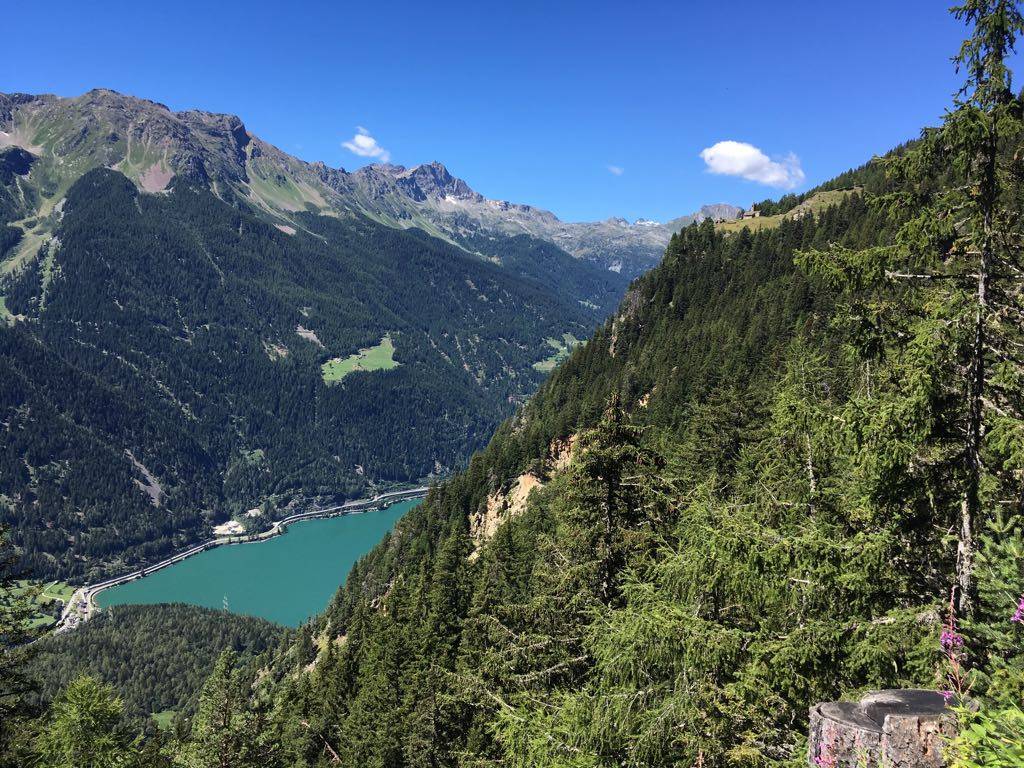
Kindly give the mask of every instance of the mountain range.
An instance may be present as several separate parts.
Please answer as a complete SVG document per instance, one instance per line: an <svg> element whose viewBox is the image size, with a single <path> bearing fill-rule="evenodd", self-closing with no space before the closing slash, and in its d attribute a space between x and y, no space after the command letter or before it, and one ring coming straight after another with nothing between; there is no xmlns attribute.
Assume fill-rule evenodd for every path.
<svg viewBox="0 0 1024 768"><path fill-rule="evenodd" d="M416 481L455 469L618 302L631 279L658 261L671 228L649 221L568 224L539 208L483 198L439 163L415 166L373 165L351 172L297 159L251 134L238 117L199 111L173 112L160 103L95 89L77 98L0 93L0 521L11 524L25 564L39 574L77 576L146 561L193 541L220 520L265 501L283 505L342 498L390 483ZM717 205L672 223L736 214L737 209Z"/></svg>
<svg viewBox="0 0 1024 768"><path fill-rule="evenodd" d="M462 246L470 239L483 255L494 256L480 237L527 235L553 243L576 258L591 261L630 280L657 263L673 231L706 217L735 218L741 209L721 203L663 224L647 220L632 222L617 218L588 223L564 223L551 212L532 206L485 198L437 162L409 167L375 163L352 172L300 160L251 134L237 116L193 110L174 113L162 104L98 88L74 99L46 95L0 94L0 147L16 146L40 158L34 174L41 177L37 186L43 197L39 209L27 213L38 217L24 242L22 257L48 235L52 225L47 215L73 181L90 168L107 167L120 171L148 193L164 191L176 177L204 184L221 197L235 195L263 213L269 221L288 231L297 227L296 213L311 210L323 213L358 212L391 227L419 229Z"/></svg>
<svg viewBox="0 0 1024 768"><path fill-rule="evenodd" d="M1024 96L1011 80L1012 51L1024 29L1020 3L998 0L951 9L970 31L954 59L962 86L936 128L813 189L756 204L759 215L730 222L734 209L710 206L673 222L566 224L542 210L484 199L440 165L367 167L351 173L299 161L252 137L236 117L168 109L101 90L76 99L6 95L0 103L0 696L0 766L288 768L483 768L816 768L1024 766L1024 175ZM110 608L81 626L34 643L35 629L77 585L154 562L229 516L252 532L297 506L374 491L415 478L431 486L352 567L324 611L291 631L229 614L228 595L208 570L224 611L178 606ZM263 600L294 600L253 545L228 549L256 563L244 586ZM668 237L662 258L641 276L648 241ZM679 91L673 99L715 116L716 104ZM297 586L311 574L302 554L288 559ZM869 52L887 62L884 41Z"/></svg>

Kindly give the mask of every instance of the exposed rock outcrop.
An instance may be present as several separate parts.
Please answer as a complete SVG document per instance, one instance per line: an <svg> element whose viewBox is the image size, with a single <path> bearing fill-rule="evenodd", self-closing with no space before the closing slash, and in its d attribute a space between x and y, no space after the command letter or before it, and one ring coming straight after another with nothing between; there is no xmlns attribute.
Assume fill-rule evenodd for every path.
<svg viewBox="0 0 1024 768"><path fill-rule="evenodd" d="M471 560L476 559L482 546L491 538L502 524L518 516L525 511L531 494L535 489L543 487L544 483L533 471L522 473L508 489L497 491L489 496L485 507L469 516L470 535L474 543L474 550L470 556ZM555 475L566 470L572 461L578 442L578 435L573 434L566 438L553 441L549 447L545 470L546 474Z"/></svg>
<svg viewBox="0 0 1024 768"><path fill-rule="evenodd" d="M501 524L520 515L526 508L527 501L532 491L544 484L534 473L521 474L509 490L496 492L489 496L485 507L469 517L470 535L474 543L474 549L469 558L474 560L479 554L481 546L493 536Z"/></svg>
<svg viewBox="0 0 1024 768"><path fill-rule="evenodd" d="M553 441L550 450L550 460L551 470L556 473L563 471L568 467L573 457L578 443L579 437L576 433L566 438Z"/></svg>

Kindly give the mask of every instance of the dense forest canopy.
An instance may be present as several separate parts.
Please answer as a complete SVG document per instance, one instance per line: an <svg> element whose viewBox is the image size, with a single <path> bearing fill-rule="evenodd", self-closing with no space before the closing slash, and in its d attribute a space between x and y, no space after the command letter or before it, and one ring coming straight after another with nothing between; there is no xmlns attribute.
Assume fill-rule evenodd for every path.
<svg viewBox="0 0 1024 768"><path fill-rule="evenodd" d="M440 487L357 570L322 619L305 629L252 702L279 730L264 758L285 765L328 763L333 753L349 764L666 765L762 765L803 761L808 705L870 687L939 686L956 703L969 684L952 673L969 666L972 734L960 746L964 759L1017 737L1024 665L1018 604L1024 585L1019 509L1019 356L1007 317L1019 310L1019 254L1015 236L1020 208L1017 172L1021 103L1012 93L1001 58L1022 27L1015 5L974 3L959 12L976 28L962 55L970 89L943 126L885 159L844 175L834 186L858 190L821 214L781 220L777 228L723 236L708 221L675 236L661 265L634 284L616 316L566 362L458 477ZM475 523L529 474L542 485L484 541ZM971 371L985 369L981 432L972 427ZM989 305L978 305L977 279L989 267L992 271ZM977 353L978 323L994 343ZM289 738L288 724L301 720L313 728Z"/></svg>
<svg viewBox="0 0 1024 768"><path fill-rule="evenodd" d="M256 657L273 649L287 637L288 631L278 625L256 618L187 605L172 604L149 606L114 606L76 631L44 638L34 648L28 672L37 683L40 702L51 702L68 685L82 675L90 675L112 684L121 696L127 715L142 718L158 713L192 714L195 710L199 691L223 651L232 651L243 658Z"/></svg>

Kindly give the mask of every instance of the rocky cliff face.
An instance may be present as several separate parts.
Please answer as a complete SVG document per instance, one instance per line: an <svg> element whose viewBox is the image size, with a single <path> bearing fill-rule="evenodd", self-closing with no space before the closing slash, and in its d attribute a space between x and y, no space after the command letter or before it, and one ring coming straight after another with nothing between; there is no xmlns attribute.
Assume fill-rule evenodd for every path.
<svg viewBox="0 0 1024 768"><path fill-rule="evenodd" d="M709 206L665 225L643 220L631 223L621 219L581 223L562 222L553 213L532 206L485 198L437 161L409 168L387 164L371 165L353 172L299 160L252 135L238 117L194 110L174 113L162 104L98 88L74 99L48 95L0 94L0 148L15 146L39 160L26 184L35 188L38 205L25 207L23 215L36 237L27 239L27 247L46 239L48 222L40 218L55 208L73 181L96 166L120 170L146 192L163 192L176 176L203 183L223 197L233 193L274 219L282 227L295 227L292 214L310 209L332 214L356 210L397 228L417 227L454 242L481 234L528 235L552 242L572 255L631 278L656 264L673 231L706 217L735 218L740 209L725 205Z"/></svg>
<svg viewBox="0 0 1024 768"><path fill-rule="evenodd" d="M419 165L409 169L393 165L383 165L376 167L382 172L392 175L398 185L409 197L418 202L451 198L459 200L472 200L480 203L485 199L469 187L463 180L453 177L443 164L435 161L428 164Z"/></svg>

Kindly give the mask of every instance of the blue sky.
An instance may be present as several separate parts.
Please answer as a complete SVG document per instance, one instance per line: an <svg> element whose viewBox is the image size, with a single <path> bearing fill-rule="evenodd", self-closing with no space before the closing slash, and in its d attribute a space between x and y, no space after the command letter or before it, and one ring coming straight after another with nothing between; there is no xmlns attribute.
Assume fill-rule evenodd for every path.
<svg viewBox="0 0 1024 768"><path fill-rule="evenodd" d="M798 2L509 2L251 2L47 2L45 17L32 3L14 3L5 12L5 37L0 91L49 92L67 96L102 86L163 102L173 109L198 108L241 115L250 131L300 157L352 169L371 160L345 148L363 127L362 147L386 149L392 162L409 165L438 159L484 195L547 207L566 220L591 220L616 215L666 220L710 202L746 203L784 193L787 189L709 172L701 151L727 140L759 147L762 157L726 144L705 156L720 169L740 170L767 181L804 190L917 134L922 125L936 123L958 83L949 59L965 33L941 2L918 0Z"/></svg>

